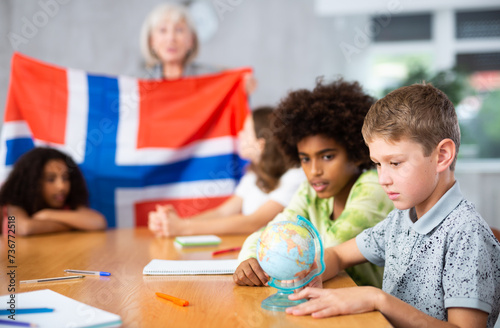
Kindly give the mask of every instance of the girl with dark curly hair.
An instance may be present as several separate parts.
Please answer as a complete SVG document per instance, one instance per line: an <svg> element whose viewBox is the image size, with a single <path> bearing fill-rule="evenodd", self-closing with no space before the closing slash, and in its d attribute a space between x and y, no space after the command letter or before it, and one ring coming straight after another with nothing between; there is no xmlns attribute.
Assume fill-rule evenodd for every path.
<svg viewBox="0 0 500 328"><path fill-rule="evenodd" d="M7 220L10 223L15 222L15 233L22 236L72 230L99 230L107 228L107 224L103 215L88 207L88 193L83 176L75 162L67 155L54 148L35 148L21 156L14 165L13 169L0 189L0 206L2 206L3 234L7 233L6 228Z"/></svg>
<svg viewBox="0 0 500 328"><path fill-rule="evenodd" d="M300 168L295 168L280 154L277 144L273 137L271 129L271 117L274 109L270 107L261 107L254 110L247 118L239 135L239 155L250 162L248 169L237 186L235 194L219 206L188 218L181 219L172 205L157 206L157 210L149 213L149 229L159 236L195 235L204 234L221 234L250 233L265 225L287 206L295 191L305 179L304 174Z"/></svg>
<svg viewBox="0 0 500 328"><path fill-rule="evenodd" d="M308 179L300 186L287 208L271 222L294 219L298 214L310 220L318 230L325 247L337 245L352 238L365 229L374 225L383 219L393 209L393 205L378 182L376 170L372 170L372 163L369 156L369 151L364 141L361 131L365 115L374 102L373 98L365 94L358 82L350 83L340 79L332 83L326 84L319 80L314 90L299 90L292 92L280 102L276 110L273 129L275 138L284 154L292 163L300 164ZM240 285L262 286L269 280L256 259L256 245L262 231L258 231L247 238L239 257L240 263L233 277L235 282ZM367 264L362 267L354 267L349 273L357 284L380 286L382 279L382 271L374 265Z"/></svg>

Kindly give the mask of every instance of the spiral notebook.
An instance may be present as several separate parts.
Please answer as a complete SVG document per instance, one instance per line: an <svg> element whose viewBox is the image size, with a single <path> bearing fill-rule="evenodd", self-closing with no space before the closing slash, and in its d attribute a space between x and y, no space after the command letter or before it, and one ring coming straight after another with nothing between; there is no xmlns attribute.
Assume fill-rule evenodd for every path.
<svg viewBox="0 0 500 328"><path fill-rule="evenodd" d="M144 267L143 272L144 275L205 275L228 274L233 274L237 268L238 262L236 259L222 260L167 260L153 259Z"/></svg>

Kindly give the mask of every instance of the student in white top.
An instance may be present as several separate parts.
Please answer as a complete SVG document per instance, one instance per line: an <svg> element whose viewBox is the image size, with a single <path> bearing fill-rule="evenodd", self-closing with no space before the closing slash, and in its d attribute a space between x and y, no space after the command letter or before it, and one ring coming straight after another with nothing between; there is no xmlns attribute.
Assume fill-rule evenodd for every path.
<svg viewBox="0 0 500 328"><path fill-rule="evenodd" d="M246 120L243 129L239 135L239 152L241 157L250 161L247 171L236 188L235 194L219 206L191 217L181 219L172 205L157 205L156 210L149 213L149 229L157 236L197 235L202 234L233 234L252 233L266 224L285 208L301 182L305 180L305 176L301 168L291 168L277 147L271 132L271 114L273 109L269 107L262 107L253 111Z"/></svg>

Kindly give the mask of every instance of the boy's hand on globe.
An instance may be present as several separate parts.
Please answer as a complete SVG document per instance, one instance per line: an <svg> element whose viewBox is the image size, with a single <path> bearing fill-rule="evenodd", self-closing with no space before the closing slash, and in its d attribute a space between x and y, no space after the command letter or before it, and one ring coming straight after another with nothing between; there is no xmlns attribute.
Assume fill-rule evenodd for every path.
<svg viewBox="0 0 500 328"><path fill-rule="evenodd" d="M264 272L258 262L256 258L251 258L244 261L238 266L233 275L233 279L236 284L242 286L266 286L269 280L269 276Z"/></svg>
<svg viewBox="0 0 500 328"><path fill-rule="evenodd" d="M315 277L304 287L322 288L323 286L323 282L322 275L319 275ZM311 267L311 271L317 271L318 269L318 263L315 259L315 261Z"/></svg>
<svg viewBox="0 0 500 328"><path fill-rule="evenodd" d="M381 290L373 287L349 287L351 288L328 289L306 288L298 293L290 294L289 300L310 299L306 302L286 309L286 314L301 315L310 315L315 318L321 318L340 315L370 312L377 309L377 300L380 299Z"/></svg>
<svg viewBox="0 0 500 328"><path fill-rule="evenodd" d="M323 287L322 278L320 274L319 276L317 276L310 282L304 287L321 288Z"/></svg>
<svg viewBox="0 0 500 328"><path fill-rule="evenodd" d="M303 287L294 290L294 292L298 292L302 290L307 287L319 288L323 287L321 275L317 275L319 276L314 277L308 284ZM292 281L288 281L291 283L292 282L296 284L296 285L300 285L303 279L305 279L311 272L316 271L317 271L318 267L317 262L314 262L309 271L305 274L300 275L298 278ZM282 286L284 282L282 280ZM294 284L290 284L291 287Z"/></svg>

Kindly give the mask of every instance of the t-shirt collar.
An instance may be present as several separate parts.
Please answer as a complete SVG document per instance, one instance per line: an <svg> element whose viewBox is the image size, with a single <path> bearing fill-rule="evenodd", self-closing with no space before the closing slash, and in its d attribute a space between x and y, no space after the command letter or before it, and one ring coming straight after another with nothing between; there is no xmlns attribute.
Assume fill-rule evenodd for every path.
<svg viewBox="0 0 500 328"><path fill-rule="evenodd" d="M427 234L439 225L458 205L464 198L459 185L458 180L439 200L430 210L414 223L410 218L410 213L411 209L406 210L405 217L415 231L421 234Z"/></svg>

